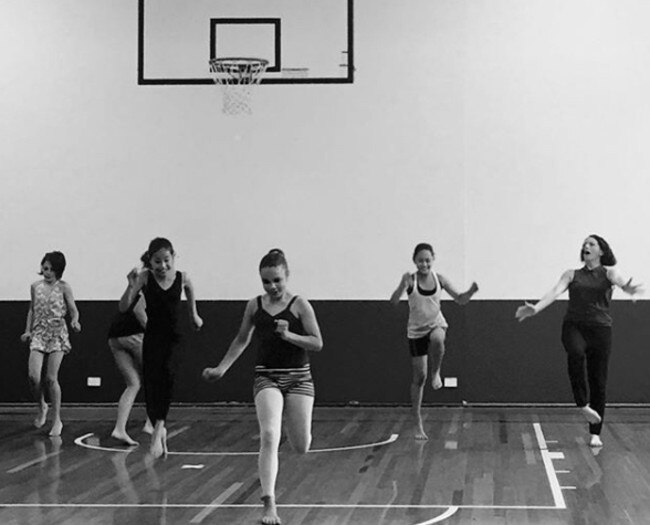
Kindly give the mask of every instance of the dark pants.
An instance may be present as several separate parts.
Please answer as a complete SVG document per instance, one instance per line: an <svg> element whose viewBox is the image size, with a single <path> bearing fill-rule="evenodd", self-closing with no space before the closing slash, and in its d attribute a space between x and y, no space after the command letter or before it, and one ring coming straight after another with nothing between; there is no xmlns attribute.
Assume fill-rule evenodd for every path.
<svg viewBox="0 0 650 525"><path fill-rule="evenodd" d="M608 365L611 348L612 333L611 326L588 325L564 320L562 327L562 342L567 353L568 372L576 405L581 408L588 404L593 409L604 419ZM589 424L589 430L591 434L599 435L602 428L602 421L598 424Z"/></svg>
<svg viewBox="0 0 650 525"><path fill-rule="evenodd" d="M174 374L172 360L174 349L177 343L173 336L151 333L145 333L143 344L143 382L147 416L154 425L157 420L166 420L171 402L174 380Z"/></svg>

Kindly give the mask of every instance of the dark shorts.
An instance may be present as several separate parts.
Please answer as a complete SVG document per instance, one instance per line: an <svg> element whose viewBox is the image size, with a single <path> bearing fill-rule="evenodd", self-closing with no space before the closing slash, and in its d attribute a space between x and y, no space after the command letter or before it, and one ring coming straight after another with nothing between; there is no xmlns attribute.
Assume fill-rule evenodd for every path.
<svg viewBox="0 0 650 525"><path fill-rule="evenodd" d="M284 397L289 394L315 397L315 390L311 372L308 370L297 372L264 372L256 371L254 382L254 398L262 390L268 388L273 388L279 390Z"/></svg>
<svg viewBox="0 0 650 525"><path fill-rule="evenodd" d="M428 355L428 353L430 342L430 338L433 331L438 329L442 327L437 327L436 327L424 336L419 338L413 339L408 339L409 346L409 350L412 357L419 357L423 356ZM444 334L446 333L446 329L442 328Z"/></svg>

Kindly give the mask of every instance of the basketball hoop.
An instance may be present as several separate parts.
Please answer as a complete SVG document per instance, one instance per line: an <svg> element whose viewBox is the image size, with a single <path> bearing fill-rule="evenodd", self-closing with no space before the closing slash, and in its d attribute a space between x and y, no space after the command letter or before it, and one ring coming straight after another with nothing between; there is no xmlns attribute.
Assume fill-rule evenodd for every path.
<svg viewBox="0 0 650 525"><path fill-rule="evenodd" d="M260 82L268 64L268 60L256 58L214 58L209 61L210 69L214 76L215 84L222 86L223 98L223 113L228 115L247 114L252 114L251 101L252 87Z"/></svg>

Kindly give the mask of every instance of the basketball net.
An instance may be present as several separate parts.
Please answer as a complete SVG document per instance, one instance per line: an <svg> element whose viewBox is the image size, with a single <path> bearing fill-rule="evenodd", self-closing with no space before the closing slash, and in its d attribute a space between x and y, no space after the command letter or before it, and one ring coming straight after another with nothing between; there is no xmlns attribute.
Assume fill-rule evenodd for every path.
<svg viewBox="0 0 650 525"><path fill-rule="evenodd" d="M210 69L214 77L215 84L222 86L223 100L223 113L229 115L252 114L251 102L253 85L259 84L268 65L268 61L264 59L252 58L215 58L210 60Z"/></svg>

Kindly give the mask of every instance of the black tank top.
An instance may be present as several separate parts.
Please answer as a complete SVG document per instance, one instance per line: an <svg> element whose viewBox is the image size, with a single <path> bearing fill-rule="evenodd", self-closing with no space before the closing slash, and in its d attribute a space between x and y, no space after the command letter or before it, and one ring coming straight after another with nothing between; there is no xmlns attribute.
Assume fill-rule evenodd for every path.
<svg viewBox="0 0 650 525"><path fill-rule="evenodd" d="M132 302L126 312L118 312L113 319L108 331L108 338L113 338L124 337L145 332L144 328L133 313L133 309L141 298L141 294L139 292L136 297Z"/></svg>
<svg viewBox="0 0 650 525"><path fill-rule="evenodd" d="M307 351L281 338L275 331L275 321L281 319L289 322L289 331L299 335L304 335L304 329L301 321L289 310L298 296L293 297L285 309L275 315L269 314L262 306L262 296L257 297L257 309L253 317L253 321L255 328L255 333L258 340L258 345L256 367L260 367L272 369L293 369L305 367L309 362Z"/></svg>
<svg viewBox="0 0 650 525"><path fill-rule="evenodd" d="M573 279L569 285L569 305L565 316L566 320L592 325L611 326L612 320L609 310L612 294L612 284L607 275L607 271L602 265L590 270L585 267L575 270Z"/></svg>
<svg viewBox="0 0 650 525"><path fill-rule="evenodd" d="M154 333L171 337L177 340L178 311L181 299L182 283L182 272L176 271L175 280L168 290L163 290L155 279L154 275L150 272L147 283L143 289L146 304L147 322L146 333L150 334Z"/></svg>

